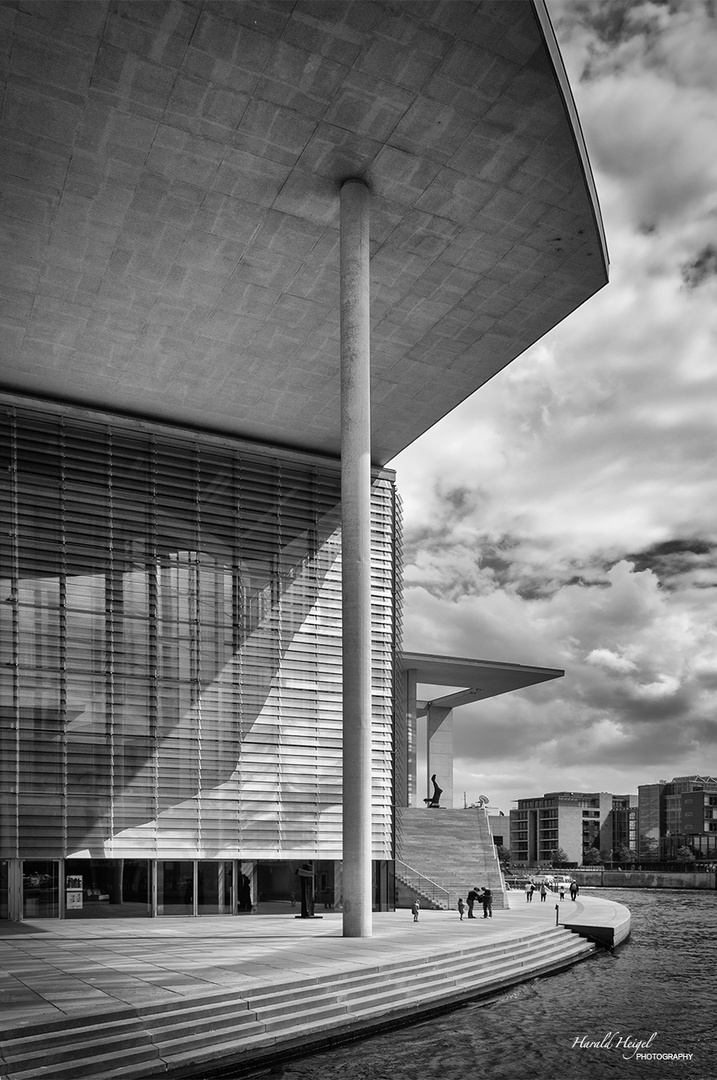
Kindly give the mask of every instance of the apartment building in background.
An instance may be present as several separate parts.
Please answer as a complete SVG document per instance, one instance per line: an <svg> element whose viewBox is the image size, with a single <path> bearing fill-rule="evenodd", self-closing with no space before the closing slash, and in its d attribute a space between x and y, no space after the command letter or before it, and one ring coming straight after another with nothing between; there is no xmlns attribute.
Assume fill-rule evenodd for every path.
<svg viewBox="0 0 717 1080"><path fill-rule="evenodd" d="M591 849L598 849L606 860L610 861L615 850L622 845L633 846L637 832L637 795L615 795L605 792L588 793L561 791L547 793L537 798L518 800L517 808L510 810L510 845L511 859L514 864L539 865L552 863L556 850L562 849L570 863L581 864L586 853Z"/></svg>
<svg viewBox="0 0 717 1080"><path fill-rule="evenodd" d="M689 848L697 859L714 861L717 857L717 775L694 775L674 777L671 781L663 780L638 787L639 839L638 853L641 862L679 859L677 853L680 848Z"/></svg>

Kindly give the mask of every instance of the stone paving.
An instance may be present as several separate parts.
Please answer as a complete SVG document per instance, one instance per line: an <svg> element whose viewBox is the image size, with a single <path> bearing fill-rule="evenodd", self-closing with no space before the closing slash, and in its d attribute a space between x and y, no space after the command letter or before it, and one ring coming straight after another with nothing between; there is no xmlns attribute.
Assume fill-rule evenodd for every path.
<svg viewBox="0 0 717 1080"><path fill-rule="evenodd" d="M556 897L527 904L522 893L509 894L510 909L496 911L492 920L460 921L456 912L423 911L417 925L408 910L374 914L372 938L343 938L341 913L326 912L320 920L297 920L288 905L285 914L257 914L235 917L81 920L34 920L18 924L0 921L0 1033L30 1024L116 1012L126 1008L173 1000L184 1001L236 986L238 994L252 987L284 983L364 967L368 970L402 957L432 956L482 937L487 941L511 940L524 931L556 924ZM576 903L567 900L558 905L559 920L595 925L609 925L626 913L623 907L601 897L581 896Z"/></svg>

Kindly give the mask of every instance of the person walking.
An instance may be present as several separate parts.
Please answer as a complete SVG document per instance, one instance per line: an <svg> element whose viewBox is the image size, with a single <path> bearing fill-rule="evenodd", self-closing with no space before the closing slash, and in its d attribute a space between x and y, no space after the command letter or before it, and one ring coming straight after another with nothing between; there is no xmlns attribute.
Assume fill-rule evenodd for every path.
<svg viewBox="0 0 717 1080"><path fill-rule="evenodd" d="M482 890L481 900L483 908L483 918L492 918L492 893L491 889L486 887Z"/></svg>
<svg viewBox="0 0 717 1080"><path fill-rule="evenodd" d="M571 880L570 887L570 897L572 901L575 901L579 891L579 888L575 880Z"/></svg>
<svg viewBox="0 0 717 1080"><path fill-rule="evenodd" d="M420 904L417 898L412 905L413 921L418 923L419 919Z"/></svg>
<svg viewBox="0 0 717 1080"><path fill-rule="evenodd" d="M463 898L459 897L457 904L457 907L459 914L460 921L463 921L463 919L465 908L465 904Z"/></svg>
<svg viewBox="0 0 717 1080"><path fill-rule="evenodd" d="M561 883L559 889L559 900L562 901L565 899L565 887L564 883Z"/></svg>
<svg viewBox="0 0 717 1080"><path fill-rule="evenodd" d="M547 895L547 888L545 882L542 882L540 886L540 894L541 902L545 902Z"/></svg>
<svg viewBox="0 0 717 1080"><path fill-rule="evenodd" d="M532 881L526 884L526 902L532 902L533 894L535 887Z"/></svg>

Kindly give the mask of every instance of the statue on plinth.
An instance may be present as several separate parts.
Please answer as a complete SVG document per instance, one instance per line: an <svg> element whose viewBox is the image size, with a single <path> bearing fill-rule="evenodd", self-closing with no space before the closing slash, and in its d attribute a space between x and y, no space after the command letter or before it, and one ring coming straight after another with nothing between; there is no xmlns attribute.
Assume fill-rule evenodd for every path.
<svg viewBox="0 0 717 1080"><path fill-rule="evenodd" d="M315 918L314 907L314 875L313 864L310 862L305 862L297 869L295 873L299 877L301 886L301 915L295 917L300 918Z"/></svg>
<svg viewBox="0 0 717 1080"><path fill-rule="evenodd" d="M443 790L437 785L436 774L431 775L431 781L433 785L433 793L431 797L423 800L428 808L438 808L440 805L440 797Z"/></svg>

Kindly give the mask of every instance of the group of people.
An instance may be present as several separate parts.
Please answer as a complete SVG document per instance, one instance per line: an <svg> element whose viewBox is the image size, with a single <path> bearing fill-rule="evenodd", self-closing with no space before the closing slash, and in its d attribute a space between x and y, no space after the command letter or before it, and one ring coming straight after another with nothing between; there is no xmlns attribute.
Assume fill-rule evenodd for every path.
<svg viewBox="0 0 717 1080"><path fill-rule="evenodd" d="M482 905L483 911L483 918L492 918L492 890L487 887L482 887L475 885L468 893L465 901L459 897L457 904L460 919L462 922L467 907L467 916L469 919L477 917L474 914L474 908L476 904Z"/></svg>
<svg viewBox="0 0 717 1080"><path fill-rule="evenodd" d="M467 909L467 918L477 918L474 914L474 908L476 904L482 905L483 911L483 918L492 918L492 890L487 887L474 886L468 893L465 902L463 898L458 898L457 907L461 922ZM419 922L420 903L417 898L411 908L414 922Z"/></svg>
<svg viewBox="0 0 717 1080"><path fill-rule="evenodd" d="M547 897L548 889L546 884L543 880L538 886L533 882L527 882L525 887L526 897L526 902L532 902L534 892L539 890L541 902L545 901ZM571 880L569 887L569 891L571 900L575 901L579 892L579 888L575 880ZM565 883L561 882L558 886L559 898L561 901L565 899Z"/></svg>
<svg viewBox="0 0 717 1080"><path fill-rule="evenodd" d="M476 904L481 905L483 909L483 918L492 918L492 902L493 898L491 889L487 887L481 887L476 885L468 893L465 901L461 896L458 900L457 908L461 922L467 910L467 918L471 919L476 918L474 911ZM532 902L534 892L539 890L541 902L546 900L548 892L547 884L543 881L536 885L532 881L526 883L526 902ZM579 890L576 881L572 880L569 886L570 897L572 901L576 900ZM415 899L412 909L414 922L418 922L420 909L419 901ZM565 900L565 883L560 883L558 887L560 900Z"/></svg>

